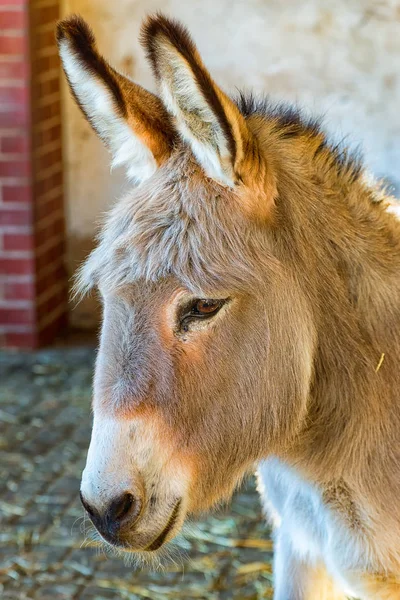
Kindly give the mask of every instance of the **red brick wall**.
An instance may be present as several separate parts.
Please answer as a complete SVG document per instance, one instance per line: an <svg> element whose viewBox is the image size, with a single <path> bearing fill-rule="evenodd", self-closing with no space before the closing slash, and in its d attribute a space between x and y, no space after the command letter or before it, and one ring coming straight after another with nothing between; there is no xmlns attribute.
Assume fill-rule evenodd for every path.
<svg viewBox="0 0 400 600"><path fill-rule="evenodd" d="M59 15L58 0L0 0L0 345L33 348L50 342L57 333L66 326L67 302L67 280L64 262L65 237L63 201L60 88L60 73L54 37L54 25Z"/></svg>

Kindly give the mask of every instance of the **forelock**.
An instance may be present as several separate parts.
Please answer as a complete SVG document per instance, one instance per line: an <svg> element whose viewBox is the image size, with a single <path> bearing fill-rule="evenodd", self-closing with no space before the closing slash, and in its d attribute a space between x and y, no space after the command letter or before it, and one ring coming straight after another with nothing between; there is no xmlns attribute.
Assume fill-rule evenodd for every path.
<svg viewBox="0 0 400 600"><path fill-rule="evenodd" d="M188 150L177 150L167 162L146 182L118 202L107 216L99 238L99 243L78 273L75 288L78 294L86 293L92 286L100 284L109 290L137 280L153 281L173 275L189 288L198 290L219 287L242 287L256 276L255 263L257 257L271 258L268 248L259 249L259 245L266 243L265 236L249 223L243 212L239 210L233 192L206 178Z"/></svg>

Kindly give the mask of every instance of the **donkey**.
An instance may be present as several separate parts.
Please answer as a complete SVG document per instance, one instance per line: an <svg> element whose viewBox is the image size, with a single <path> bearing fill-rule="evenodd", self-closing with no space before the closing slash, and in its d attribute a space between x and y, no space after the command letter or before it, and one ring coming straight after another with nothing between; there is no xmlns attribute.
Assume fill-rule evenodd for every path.
<svg viewBox="0 0 400 600"><path fill-rule="evenodd" d="M369 182L358 159L342 148L330 145L319 124L290 109L242 94L233 100L214 83L185 27L160 14L146 18L140 37L159 87L159 98L113 69L98 52L92 32L83 20L75 15L58 24L57 38L64 69L72 91L82 111L111 152L113 166L124 165L135 187L109 211L96 247L80 271L77 286L80 293L97 286L103 305L103 323L94 379L93 430L81 487L81 501L99 533L108 544L143 556L158 552L178 533L188 515L208 509L228 498L246 473L257 470L262 503L275 528L274 580L275 600L297 600L353 597L384 600L400 598L400 223L390 211L392 202L379 185Z"/></svg>

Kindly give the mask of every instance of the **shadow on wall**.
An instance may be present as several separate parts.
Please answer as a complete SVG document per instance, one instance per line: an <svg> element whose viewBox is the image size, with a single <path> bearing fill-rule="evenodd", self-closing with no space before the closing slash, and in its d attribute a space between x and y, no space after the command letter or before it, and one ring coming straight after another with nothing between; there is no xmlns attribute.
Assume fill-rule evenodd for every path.
<svg viewBox="0 0 400 600"><path fill-rule="evenodd" d="M101 318L101 307L95 289L91 293L79 300L70 299L70 319L75 329L90 330L97 329ZM70 272L70 288L74 282L73 278L77 268L80 266L95 246L95 240L90 237L81 238L75 236L68 239L68 265Z"/></svg>

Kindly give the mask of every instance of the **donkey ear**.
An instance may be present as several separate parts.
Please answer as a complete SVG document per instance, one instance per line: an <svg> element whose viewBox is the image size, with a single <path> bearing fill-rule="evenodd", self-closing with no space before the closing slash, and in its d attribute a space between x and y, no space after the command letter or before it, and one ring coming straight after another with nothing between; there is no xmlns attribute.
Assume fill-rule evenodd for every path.
<svg viewBox="0 0 400 600"><path fill-rule="evenodd" d="M161 163L169 156L173 140L173 134L169 116L160 99L116 71L108 63L97 51L94 35L84 20L78 16L73 16L60 22L57 27L57 40L64 69L72 92L83 113L109 149L113 157L112 166L124 165L130 178L140 182L150 177Z"/></svg>
<svg viewBox="0 0 400 600"><path fill-rule="evenodd" d="M158 14L147 19L142 28L141 40L160 86L161 96L168 110L175 118L175 126L183 138L191 147L197 159L204 169L207 175L225 185L233 186L240 177L240 167L246 147L251 137L244 118L237 107L215 83L206 69L196 48L187 30L179 23Z"/></svg>

